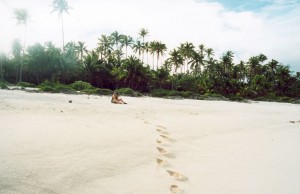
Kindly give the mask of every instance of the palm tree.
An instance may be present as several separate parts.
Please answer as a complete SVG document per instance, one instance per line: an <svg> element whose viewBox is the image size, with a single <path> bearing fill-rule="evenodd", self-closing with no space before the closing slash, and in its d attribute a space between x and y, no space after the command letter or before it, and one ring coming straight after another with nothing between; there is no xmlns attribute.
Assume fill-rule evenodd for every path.
<svg viewBox="0 0 300 194"><path fill-rule="evenodd" d="M83 65L81 69L84 73L85 77L88 79L89 83L92 83L93 77L96 71L98 58L99 57L97 53L94 51L91 52L87 54L87 55L83 57Z"/></svg>
<svg viewBox="0 0 300 194"><path fill-rule="evenodd" d="M168 59L169 63L173 66L174 72L176 73L178 68L181 67L182 67L183 63L183 61L184 61L182 56L178 50L175 49L169 53L170 57ZM182 68L180 69L182 70ZM180 72L182 73L182 71Z"/></svg>
<svg viewBox="0 0 300 194"><path fill-rule="evenodd" d="M143 28L141 30L140 28L139 34L141 38L142 36L143 42L142 42L144 45L144 41L145 35L146 37L149 33L149 31L147 29Z"/></svg>
<svg viewBox="0 0 300 194"><path fill-rule="evenodd" d="M125 47L125 58L127 58L128 47L131 47L133 44L133 38L131 36L123 35L123 39L122 37L121 42Z"/></svg>
<svg viewBox="0 0 300 194"><path fill-rule="evenodd" d="M18 24L23 24L25 29L24 32L25 34L23 43L22 54L20 67L19 82L23 81L22 80L23 65L24 61L24 57L26 42L27 26L28 16L29 18L27 10L23 9L17 9L15 10L14 11L15 17L17 20Z"/></svg>
<svg viewBox="0 0 300 194"><path fill-rule="evenodd" d="M145 45L145 40L144 42L145 36L146 36L150 33L149 32L147 29L143 28L141 30L140 28L139 34L142 39L142 43L144 47ZM144 57L144 51L143 54L142 61L143 63Z"/></svg>
<svg viewBox="0 0 300 194"><path fill-rule="evenodd" d="M3 64L3 60L7 58L6 57L5 54L1 52L0 55L0 69L1 75L0 82L1 80L4 81L4 71Z"/></svg>
<svg viewBox="0 0 300 194"><path fill-rule="evenodd" d="M34 44L36 45L30 46L29 46L27 50L28 54L28 62L27 60L28 71L32 73L35 76L36 80L35 84L40 84L45 79L43 78L47 76L47 62L48 64L47 55L45 49L45 47L38 43Z"/></svg>
<svg viewBox="0 0 300 194"><path fill-rule="evenodd" d="M147 84L149 79L147 75L148 75L148 67L144 67L141 61L135 57L133 56L128 57L130 58L125 59L122 67L124 70L123 69L124 75L124 84L128 87L132 88L134 90L144 90L144 88L149 84ZM140 87L145 87L143 88Z"/></svg>
<svg viewBox="0 0 300 194"><path fill-rule="evenodd" d="M88 52L87 47L86 47L84 42L80 41L79 40L76 46L76 48L78 52L79 55L80 53L80 59L82 62L83 54Z"/></svg>
<svg viewBox="0 0 300 194"><path fill-rule="evenodd" d="M222 56L221 61L222 62L224 69L224 73L228 74L232 70L233 62L233 58L234 54L233 56L234 53L232 51L228 51Z"/></svg>
<svg viewBox="0 0 300 194"><path fill-rule="evenodd" d="M138 40L139 41L135 41L137 42L133 45L133 51L134 53L138 53L139 58L141 58L141 54L143 53L144 48L142 43Z"/></svg>
<svg viewBox="0 0 300 194"><path fill-rule="evenodd" d="M18 77L19 73L18 70L20 65L21 67L22 55L22 46L20 42L20 40L16 39L13 41L12 48L12 53L14 61L14 64L16 64L16 70L15 74L16 78L16 84L18 81Z"/></svg>
<svg viewBox="0 0 300 194"><path fill-rule="evenodd" d="M193 44L188 42L185 43L180 45L179 50L182 56L184 57L186 66L186 70L187 72L189 68L188 67L188 59L191 58L193 51L194 53L194 48L195 48Z"/></svg>
<svg viewBox="0 0 300 194"><path fill-rule="evenodd" d="M193 69L195 75L201 74L201 66L204 66L204 55L200 53L194 52L193 52L191 56L191 61L190 59L189 64L191 64L191 69Z"/></svg>
<svg viewBox="0 0 300 194"><path fill-rule="evenodd" d="M152 68L154 71L154 59L156 51L156 43L157 45L156 41L152 41L149 43L149 47L150 55L151 53L153 57L152 60L153 58L152 63Z"/></svg>
<svg viewBox="0 0 300 194"><path fill-rule="evenodd" d="M101 35L101 38L98 38L99 41L97 50L100 54L100 58L102 59L103 57L106 58L108 57L108 55L113 48L112 47L113 43L112 41L112 37L104 35Z"/></svg>
<svg viewBox="0 0 300 194"><path fill-rule="evenodd" d="M116 32L111 33L111 35L110 35L112 39L113 44L116 46L116 50L119 50L119 43L120 43L123 36L121 33L120 35L118 31L114 31Z"/></svg>
<svg viewBox="0 0 300 194"><path fill-rule="evenodd" d="M166 45L161 42L156 42L156 46L155 48L157 56L157 70L158 68L158 64L159 58L160 56L164 56L165 55L165 51L167 51L167 49ZM161 64L162 66L162 62L161 60Z"/></svg>
<svg viewBox="0 0 300 194"><path fill-rule="evenodd" d="M150 50L150 46L149 42L145 42L144 47L144 51L146 52L147 58L147 63L149 66L149 61L148 57Z"/></svg>
<svg viewBox="0 0 300 194"><path fill-rule="evenodd" d="M69 13L69 9L73 8L69 6L67 1L65 0L53 0L52 3L53 10L51 11L53 12L57 11L59 15L59 16L61 19L62 36L63 48L63 52L64 50L64 33L63 16L64 11L65 13Z"/></svg>

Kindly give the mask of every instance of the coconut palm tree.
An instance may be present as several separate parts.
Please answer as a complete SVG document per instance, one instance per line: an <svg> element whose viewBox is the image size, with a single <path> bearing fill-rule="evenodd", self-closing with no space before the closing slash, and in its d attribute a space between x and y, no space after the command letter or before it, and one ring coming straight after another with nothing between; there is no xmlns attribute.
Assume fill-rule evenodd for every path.
<svg viewBox="0 0 300 194"><path fill-rule="evenodd" d="M144 42L145 35L146 37L149 33L149 31L147 29L143 28L141 30L140 28L139 34L143 41L142 42L143 45L145 41Z"/></svg>
<svg viewBox="0 0 300 194"><path fill-rule="evenodd" d="M151 55L152 53L152 58L153 56L152 61L152 70L154 70L154 59L156 51L156 43L157 45L156 41L151 41L149 44L149 50Z"/></svg>
<svg viewBox="0 0 300 194"><path fill-rule="evenodd" d="M110 35L113 43L116 47L115 50L119 50L120 49L119 46L119 42L120 44L123 37L124 36L117 31L114 32L110 34L112 35Z"/></svg>
<svg viewBox="0 0 300 194"><path fill-rule="evenodd" d="M86 47L84 42L80 41L78 41L76 47L75 45L77 52L78 50L78 56L80 53L80 60L82 61L84 53L87 53L88 52L87 47Z"/></svg>
<svg viewBox="0 0 300 194"><path fill-rule="evenodd" d="M141 30L140 28L139 34L142 39L142 45L145 46L145 35L146 37L149 33L149 31L147 29L143 28ZM144 57L144 51L143 54L142 61L143 63Z"/></svg>
<svg viewBox="0 0 300 194"><path fill-rule="evenodd" d="M138 56L140 59L143 52L144 48L142 43L140 42L142 41L137 40L135 44L133 46L133 51L134 53L138 53Z"/></svg>
<svg viewBox="0 0 300 194"><path fill-rule="evenodd" d="M133 38L131 36L123 35L122 39L121 40L122 45L126 46L125 47L125 58L127 58L128 48L129 46L130 48L133 44Z"/></svg>
<svg viewBox="0 0 300 194"><path fill-rule="evenodd" d="M101 35L101 38L98 38L99 42L98 45L97 50L100 55L100 59L107 58L108 56L108 55L113 48L112 47L113 44L112 37L105 35Z"/></svg>
<svg viewBox="0 0 300 194"><path fill-rule="evenodd" d="M3 66L4 60L8 60L7 59L6 55L2 52L0 54L0 69L1 75L0 82L1 80L4 81L4 70Z"/></svg>
<svg viewBox="0 0 300 194"><path fill-rule="evenodd" d="M191 60L187 63L189 63L191 68L194 72L195 75L201 74L201 66L204 66L205 62L203 53L202 55L201 53L203 52L197 53L199 52L193 52L191 56Z"/></svg>
<svg viewBox="0 0 300 194"><path fill-rule="evenodd" d="M167 50L166 44L163 43L159 41L160 42L156 42L156 46L155 48L157 56L157 70L158 68L158 62L160 57L161 55L161 57L165 55L165 53ZM161 64L162 66L162 62L161 60Z"/></svg>
<svg viewBox="0 0 300 194"><path fill-rule="evenodd" d="M83 57L83 67L82 65L81 69L84 74L86 79L88 79L89 83L92 83L93 77L95 73L97 68L98 56L97 52L93 51L92 51L87 54L87 55Z"/></svg>
<svg viewBox="0 0 300 194"><path fill-rule="evenodd" d="M148 59L149 55L148 57L150 50L150 46L149 42L145 42L144 46L144 50L146 54L147 58L147 63L149 66L149 57Z"/></svg>
<svg viewBox="0 0 300 194"><path fill-rule="evenodd" d="M168 62L173 66L174 72L175 73L177 73L178 68L183 66L183 62L184 62L183 58L179 51L175 49L174 49L169 53L170 57L168 58ZM181 69L181 74L182 72L182 67Z"/></svg>
<svg viewBox="0 0 300 194"><path fill-rule="evenodd" d="M30 46L29 46L27 50L28 54L28 62L27 60L28 71L33 74L36 79L35 83L38 84L40 84L45 79L43 78L47 76L47 63L48 63L47 59L47 55L45 49L46 48L39 43L34 44L36 45Z"/></svg>
<svg viewBox="0 0 300 194"><path fill-rule="evenodd" d="M69 14L68 10L73 8L69 6L67 1L65 0L54 0L52 1L52 5L53 9L52 12L56 12L57 11L59 15L59 18L61 18L62 37L63 47L63 52L64 50L64 29L63 18L63 14L64 12Z"/></svg>
<svg viewBox="0 0 300 194"><path fill-rule="evenodd" d="M192 53L194 52L194 48L195 48L193 44L189 42L185 42L187 43L181 43L179 49L179 50L181 54L184 58L184 59L186 66L186 70L184 71L188 71L189 70L188 65L188 59L192 57Z"/></svg>
<svg viewBox="0 0 300 194"><path fill-rule="evenodd" d="M17 24L21 24L24 25L24 32L25 36L24 37L22 51L22 55L21 60L20 67L19 82L23 81L22 80L23 65L24 61L24 57L26 42L27 27L28 17L29 17L28 14L27 10L23 9L15 9L14 11L15 17L17 20Z"/></svg>
<svg viewBox="0 0 300 194"><path fill-rule="evenodd" d="M12 53L15 66L16 71L15 73L16 83L18 82L19 76L18 76L19 74L18 69L19 71L19 66L21 66L22 50L22 46L20 42L20 40L16 39L13 41L12 48Z"/></svg>

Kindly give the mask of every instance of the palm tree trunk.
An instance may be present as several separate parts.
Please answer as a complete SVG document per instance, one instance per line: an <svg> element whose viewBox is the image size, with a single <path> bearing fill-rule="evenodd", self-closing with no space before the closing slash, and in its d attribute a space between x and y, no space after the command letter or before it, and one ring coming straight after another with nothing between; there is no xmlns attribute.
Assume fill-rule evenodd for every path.
<svg viewBox="0 0 300 194"><path fill-rule="evenodd" d="M159 55L157 52L157 54L157 68L155 69L158 69Z"/></svg>
<svg viewBox="0 0 300 194"><path fill-rule="evenodd" d="M63 49L63 53L65 49L64 48L64 31L63 20L62 13L61 15L61 21L62 31L62 35Z"/></svg>
<svg viewBox="0 0 300 194"><path fill-rule="evenodd" d="M19 82L22 82L22 70L23 72L22 68L23 70L24 56L26 43L27 31L27 24L25 24L25 33L23 45L22 53L21 64L20 69L20 73Z"/></svg>
<svg viewBox="0 0 300 194"><path fill-rule="evenodd" d="M2 61L0 61L1 67L1 80L4 80L3 71L3 61L2 56L0 60Z"/></svg>

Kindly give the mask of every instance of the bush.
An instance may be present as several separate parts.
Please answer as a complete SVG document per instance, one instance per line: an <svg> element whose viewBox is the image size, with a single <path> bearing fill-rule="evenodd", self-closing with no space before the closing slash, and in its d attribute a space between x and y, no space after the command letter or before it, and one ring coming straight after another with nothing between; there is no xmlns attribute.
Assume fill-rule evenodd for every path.
<svg viewBox="0 0 300 194"><path fill-rule="evenodd" d="M108 89L98 89L97 94L104 95L111 95L113 93L112 90Z"/></svg>
<svg viewBox="0 0 300 194"><path fill-rule="evenodd" d="M211 93L206 93L203 95L198 97L198 99L205 100L226 100L228 99L223 96L219 94Z"/></svg>
<svg viewBox="0 0 300 194"><path fill-rule="evenodd" d="M0 82L0 88L3 89L8 89L8 87L4 82Z"/></svg>
<svg viewBox="0 0 300 194"><path fill-rule="evenodd" d="M122 95L128 96L132 96L136 97L138 96L142 96L142 94L133 90L130 88L122 88L115 90Z"/></svg>
<svg viewBox="0 0 300 194"><path fill-rule="evenodd" d="M244 102L248 101L246 100L240 96L230 96L228 97L230 101Z"/></svg>
<svg viewBox="0 0 300 194"><path fill-rule="evenodd" d="M75 91L69 86L59 83L53 82L51 82L47 80L45 81L39 85L37 86L39 87L41 91L46 92L63 93L75 93Z"/></svg>
<svg viewBox="0 0 300 194"><path fill-rule="evenodd" d="M74 83L70 85L72 89L73 88L75 90L80 91L88 89L94 89L94 88L90 83L81 81L75 81Z"/></svg>
<svg viewBox="0 0 300 194"><path fill-rule="evenodd" d="M290 97L280 97L279 100L279 102L288 102L289 103L293 102L294 99Z"/></svg>
<svg viewBox="0 0 300 194"><path fill-rule="evenodd" d="M180 95L185 98L193 98L195 95L196 94L190 91L183 91L185 92L181 92Z"/></svg>
<svg viewBox="0 0 300 194"><path fill-rule="evenodd" d="M19 82L18 81L17 86L26 87L36 87L36 85L32 83L24 82Z"/></svg>
<svg viewBox="0 0 300 194"><path fill-rule="evenodd" d="M153 90L150 92L151 96L156 97L165 97L176 96L180 96L180 92L173 90L158 89L154 89L156 90Z"/></svg>

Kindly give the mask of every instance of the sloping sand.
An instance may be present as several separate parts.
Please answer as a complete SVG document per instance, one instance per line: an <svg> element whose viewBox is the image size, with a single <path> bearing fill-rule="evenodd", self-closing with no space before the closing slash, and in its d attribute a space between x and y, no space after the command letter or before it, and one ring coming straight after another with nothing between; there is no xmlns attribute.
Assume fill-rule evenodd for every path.
<svg viewBox="0 0 300 194"><path fill-rule="evenodd" d="M229 193L233 194L300 193L300 106L283 103L243 103L216 101L174 100L151 98L140 98L122 97L129 104L125 105L111 104L108 96L69 95L61 94L31 93L20 91L0 90L0 193L30 193L73 194L77 193L102 194L160 194L173 193L198 194L202 193L209 194Z"/></svg>

